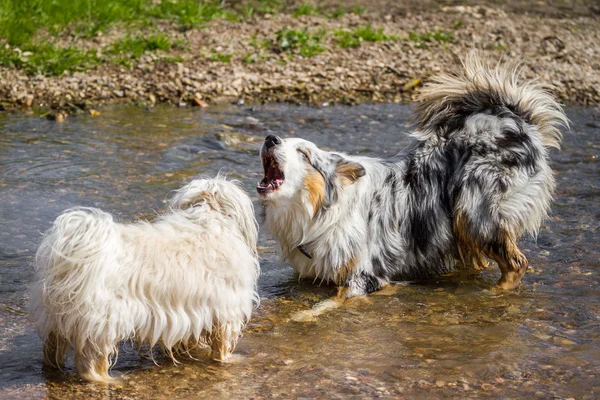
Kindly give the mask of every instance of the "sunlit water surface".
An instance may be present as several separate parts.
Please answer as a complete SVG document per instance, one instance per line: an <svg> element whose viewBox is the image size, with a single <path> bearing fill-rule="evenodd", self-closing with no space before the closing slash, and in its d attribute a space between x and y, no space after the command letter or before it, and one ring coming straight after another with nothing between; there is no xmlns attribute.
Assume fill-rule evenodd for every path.
<svg viewBox="0 0 600 400"><path fill-rule="evenodd" d="M558 188L552 216L535 240L526 240L520 245L532 264L521 289L505 294L492 289L499 273L494 266L477 277L456 274L425 282L405 282L384 293L353 302L310 323L292 322L288 316L334 294L335 288L297 281L290 266L278 261L275 243L263 232L260 241L261 265L260 292L262 301L237 348L235 360L226 364L182 359L178 366L157 354L157 366L124 344L112 374L123 376L122 384L108 388L79 381L70 361L64 374L41 366L41 343L27 317L28 286L33 278L32 259L43 232L63 209L77 205L100 207L124 221L151 218L165 208L166 195L195 176L212 176L222 170L241 180L261 210L254 189L262 170L257 155L260 141L269 133L307 138L322 147L369 155L390 155L409 142L403 133L410 130L411 107L398 105L315 108L279 105L253 107L216 107L205 110L165 108L152 109L123 108L103 110L101 117L77 116L60 124L30 115L0 113L0 398L210 398L385 397L428 398L443 397L600 398L600 273L598 228L600 217L600 115L592 109L568 109L573 134L566 134L562 152L552 151L552 165L557 172Z"/></svg>

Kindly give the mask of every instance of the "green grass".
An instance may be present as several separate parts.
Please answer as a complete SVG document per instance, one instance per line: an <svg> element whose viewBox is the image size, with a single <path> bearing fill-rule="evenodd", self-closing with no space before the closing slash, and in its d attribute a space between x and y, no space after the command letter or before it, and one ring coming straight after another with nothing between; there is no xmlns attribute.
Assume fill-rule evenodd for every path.
<svg viewBox="0 0 600 400"><path fill-rule="evenodd" d="M101 61L94 50L85 51L75 48L60 48L50 44L43 45L28 45L20 49L0 47L0 65L16 67L30 74L59 75L66 71L70 72L81 71L92 68Z"/></svg>
<svg viewBox="0 0 600 400"><path fill-rule="evenodd" d="M10 46L19 46L30 43L39 30L47 31L50 35L57 35L66 30L80 36L89 37L117 22L133 23L145 22L150 23L154 20L168 20L179 24L183 30L197 26L216 18L235 20L243 18L244 14L264 13L281 8L280 0L256 0L245 3L244 7L236 9L219 0L163 0L155 2L151 0L0 0L0 40L4 39Z"/></svg>
<svg viewBox="0 0 600 400"><path fill-rule="evenodd" d="M370 42L375 42L397 40L396 35L388 35L384 33L382 28L375 29L370 25L361 26L352 31L339 30L335 32L335 37L336 35L338 45L344 48L352 48L359 47L363 41Z"/></svg>
<svg viewBox="0 0 600 400"><path fill-rule="evenodd" d="M258 15L288 13L296 16L313 15L335 18L350 12L361 14L367 10L356 7L353 9L341 6L336 10L325 11L313 3L296 3L285 0L248 0L244 1L200 0L0 0L0 65L16 67L32 74L40 73L50 75L62 74L66 71L79 71L93 68L102 63L115 62L127 65L145 53L159 50L168 51L179 45L160 35L146 37L139 36L139 29L150 30L162 20L182 30L198 27L213 19L224 19L239 21ZM246 57L250 62L262 56L262 49L274 49L285 53L311 57L324 51L321 41L324 33L311 34L304 30L286 30L277 33L277 39L255 44L259 54L255 57ZM115 26L126 33L123 39L105 46L102 58L95 50L89 51L72 47L58 47L56 43L67 43L74 38L91 38L108 31ZM222 54L211 54L211 59L228 63L232 55ZM359 32L355 36L367 41L368 32Z"/></svg>
<svg viewBox="0 0 600 400"><path fill-rule="evenodd" d="M231 61L232 55L232 54L223 53L217 52L212 52L209 58L212 61L216 61L224 63L228 63Z"/></svg>
<svg viewBox="0 0 600 400"><path fill-rule="evenodd" d="M428 42L439 42L445 44L453 40L453 35L451 32L439 31L429 32L422 34L412 31L409 35L409 40L416 43L416 47L426 47Z"/></svg>
<svg viewBox="0 0 600 400"><path fill-rule="evenodd" d="M277 32L276 40L274 44L275 50L280 52L295 53L305 57L312 57L326 50L324 48L321 44L321 39L324 33L312 34L308 33L307 30L299 30L285 29Z"/></svg>
<svg viewBox="0 0 600 400"><path fill-rule="evenodd" d="M133 59L137 59L146 52L151 52L157 50L169 50L174 47L174 43L169 38L162 34L158 34L147 37L136 37L126 36L124 39L114 42L108 53L121 56L129 57Z"/></svg>
<svg viewBox="0 0 600 400"><path fill-rule="evenodd" d="M183 29L187 29L198 26L213 19L219 18L237 21L239 18L237 13L232 10L225 7L221 1L191 1L187 0L171 1L166 0L161 2L155 6L149 8L148 14L154 18L172 20L180 24Z"/></svg>
<svg viewBox="0 0 600 400"><path fill-rule="evenodd" d="M304 4L300 4L292 14L295 18L296 17L307 15L316 15L321 14L321 10L313 5L309 3L302 3Z"/></svg>

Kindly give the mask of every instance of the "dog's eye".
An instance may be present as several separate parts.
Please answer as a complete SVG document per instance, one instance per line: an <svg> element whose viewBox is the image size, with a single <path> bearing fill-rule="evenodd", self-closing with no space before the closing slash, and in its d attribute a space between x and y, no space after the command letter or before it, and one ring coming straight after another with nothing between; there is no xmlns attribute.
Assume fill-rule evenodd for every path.
<svg viewBox="0 0 600 400"><path fill-rule="evenodd" d="M300 153L304 161L309 162L309 158L308 156L303 150L297 149L298 153Z"/></svg>

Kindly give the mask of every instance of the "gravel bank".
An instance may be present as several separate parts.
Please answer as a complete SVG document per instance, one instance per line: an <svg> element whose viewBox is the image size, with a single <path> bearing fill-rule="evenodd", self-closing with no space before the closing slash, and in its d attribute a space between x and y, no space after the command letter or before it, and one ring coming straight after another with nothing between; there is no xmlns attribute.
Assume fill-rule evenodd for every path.
<svg viewBox="0 0 600 400"><path fill-rule="evenodd" d="M214 20L201 29L192 29L184 32L168 24L147 28L158 30L184 45L166 52L147 53L128 66L105 64L93 70L55 76L30 76L19 70L0 67L0 108L40 106L67 110L75 104L82 108L117 102L132 102L144 105L167 103L183 106L208 104L229 101L265 102L284 101L317 104L336 102L352 104L363 101L380 102L414 100L421 84L431 73L453 66L471 48L480 49L483 56L495 60L506 58L522 60L525 77L536 77L554 86L556 96L565 103L587 105L600 104L600 25L598 16L583 17L547 18L529 14L520 14L489 7L452 6L429 11L388 14L370 13L363 15L347 14L337 19L315 16L267 15L241 22ZM283 29L306 30L308 35L318 37L322 52L311 57L300 56L299 49L280 49L277 44L277 32ZM344 48L339 45L341 31L349 32L369 24L376 29L382 28L390 40L360 41L359 47ZM65 45L102 50L109 40L122 34L122 30L115 28L91 39L63 37ZM438 40L431 36L442 32L445 38Z"/></svg>

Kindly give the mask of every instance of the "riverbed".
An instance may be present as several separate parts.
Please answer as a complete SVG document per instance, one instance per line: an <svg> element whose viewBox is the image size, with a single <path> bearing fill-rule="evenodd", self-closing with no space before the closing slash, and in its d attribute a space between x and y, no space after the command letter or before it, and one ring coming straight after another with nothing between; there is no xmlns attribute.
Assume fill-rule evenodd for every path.
<svg viewBox="0 0 600 400"><path fill-rule="evenodd" d="M598 398L600 392L600 258L598 229L600 224L600 113L592 108L568 108L572 131L565 133L562 151L551 151L551 164L556 171L558 186L553 212L536 239L526 239L519 245L531 263L521 288L511 293L493 289L500 271L494 266L476 276L455 273L427 281L398 282L389 290L354 301L311 322L293 322L289 316L335 294L336 288L297 280L290 265L279 261L276 243L263 231L260 237L261 275L259 283L261 302L238 345L233 361L222 365L208 360L183 360L177 365L155 351L155 361L141 357L129 344L123 344L113 374L122 378L120 385L108 387L85 383L76 376L71 359L63 373L43 366L40 341L27 317L28 286L33 278L32 260L43 232L63 209L77 205L99 207L114 214L118 220L152 219L165 208L169 192L193 178L224 172L240 180L261 211L254 185L263 177L258 152L261 140L270 132L283 137L300 136L326 148L373 156L391 155L409 142L412 107L396 104L323 107L276 105L254 106L226 106L203 109L160 107L149 109L130 107L104 109L98 117L79 115L58 124L31 113L0 113L0 398L342 398L355 397L446 398Z"/></svg>

